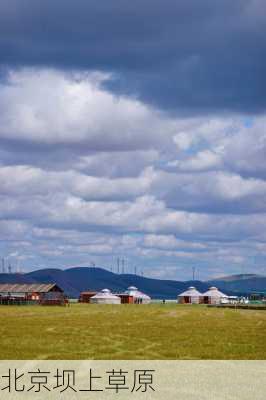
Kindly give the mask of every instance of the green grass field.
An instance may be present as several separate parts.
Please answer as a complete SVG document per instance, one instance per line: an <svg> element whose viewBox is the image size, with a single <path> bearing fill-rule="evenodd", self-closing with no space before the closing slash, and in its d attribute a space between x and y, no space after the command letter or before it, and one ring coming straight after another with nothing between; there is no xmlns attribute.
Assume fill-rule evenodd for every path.
<svg viewBox="0 0 266 400"><path fill-rule="evenodd" d="M12 306L0 306L0 343L1 359L159 359L266 359L266 311L237 310L210 308L203 306L185 306L173 304L131 305L101 305L75 304L68 307Z"/></svg>

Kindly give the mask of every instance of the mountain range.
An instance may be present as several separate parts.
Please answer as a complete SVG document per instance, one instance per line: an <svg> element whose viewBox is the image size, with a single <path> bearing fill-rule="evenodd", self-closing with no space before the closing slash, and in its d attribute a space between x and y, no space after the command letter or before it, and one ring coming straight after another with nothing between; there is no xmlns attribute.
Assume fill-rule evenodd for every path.
<svg viewBox="0 0 266 400"><path fill-rule="evenodd" d="M253 291L266 291L266 277L248 274L246 275L235 275L205 282L199 281L180 281L155 279L131 274L117 274L102 268L90 267L75 267L64 270L58 269L42 269L23 274L8 274L4 273L0 274L0 283L44 283L53 282L58 284L65 292L70 297L77 298L81 291L92 290L100 290L104 288L108 288L114 292L122 292L128 287L132 285L156 299L174 299L180 293L185 290L190 286L195 286L200 292L204 292L211 286L216 286L221 290L228 294L247 294Z"/></svg>
<svg viewBox="0 0 266 400"><path fill-rule="evenodd" d="M252 292L266 292L266 277L264 276L253 274L238 274L240 275L235 275L224 277L210 281L209 282L211 285L219 287L222 291L229 292L243 293L244 294Z"/></svg>

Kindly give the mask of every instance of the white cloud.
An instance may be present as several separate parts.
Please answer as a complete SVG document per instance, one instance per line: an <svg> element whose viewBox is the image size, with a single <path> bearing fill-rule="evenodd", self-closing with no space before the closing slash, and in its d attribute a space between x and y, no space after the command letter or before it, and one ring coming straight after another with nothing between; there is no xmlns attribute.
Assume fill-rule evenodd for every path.
<svg viewBox="0 0 266 400"><path fill-rule="evenodd" d="M138 100L123 96L116 96L105 89L103 83L111 76L97 73L65 73L51 69L22 69L10 73L8 82L1 82L0 101L0 232L2 239L0 250L4 255L27 261L32 265L55 265L86 264L92 257L99 262L111 262L113 256L122 255L138 264L161 266L166 259L170 271L185 271L185 266L200 262L207 271L219 271L246 263L254 267L252 259L257 258L262 266L265 255L266 191L265 166L266 150L265 117L253 117L247 121L241 116L212 116L182 119L166 115Z"/></svg>
<svg viewBox="0 0 266 400"><path fill-rule="evenodd" d="M208 150L204 150L197 153L194 157L188 158L184 160L178 160L169 162L168 165L171 167L176 167L180 171L184 171L193 172L216 169L222 166L222 160L220 155L216 152Z"/></svg>
<svg viewBox="0 0 266 400"><path fill-rule="evenodd" d="M10 72L8 82L1 83L0 100L1 123L0 128L0 138L7 140L25 140L37 144L48 144L85 146L90 150L106 150L110 151L121 150L143 149L156 147L166 141L167 132L174 128L172 121L153 109L136 100L121 96L115 96L102 88L103 81L111 77L101 74L90 73L70 74L50 69L24 69Z"/></svg>

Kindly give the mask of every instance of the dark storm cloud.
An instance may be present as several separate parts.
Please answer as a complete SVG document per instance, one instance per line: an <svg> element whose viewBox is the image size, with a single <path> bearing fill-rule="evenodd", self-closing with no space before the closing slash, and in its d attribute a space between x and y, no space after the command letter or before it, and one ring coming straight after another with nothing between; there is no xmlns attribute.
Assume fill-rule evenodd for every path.
<svg viewBox="0 0 266 400"><path fill-rule="evenodd" d="M266 18L263 1L257 0L249 1L245 0L223 1L214 0L194 1L151 0L141 1L120 0L104 2L88 0L67 1L13 0L2 0L0 6L0 48L2 65L16 66L27 65L51 65L65 68L96 69L116 72L116 79L108 85L111 90L135 95L162 108L177 112L235 111L246 112L261 112L265 110L266 100L264 93L266 60L265 51Z"/></svg>

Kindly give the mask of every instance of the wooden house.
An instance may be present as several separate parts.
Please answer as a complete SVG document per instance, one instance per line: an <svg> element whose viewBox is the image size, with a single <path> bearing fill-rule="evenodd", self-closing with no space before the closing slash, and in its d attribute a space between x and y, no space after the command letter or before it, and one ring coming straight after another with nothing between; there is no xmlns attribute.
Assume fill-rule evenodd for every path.
<svg viewBox="0 0 266 400"><path fill-rule="evenodd" d="M43 305L57 305L66 304L66 298L63 291L57 284L53 283L45 283L19 284L13 283L11 284L8 283L4 284L0 284L0 304L20 304L35 303Z"/></svg>

